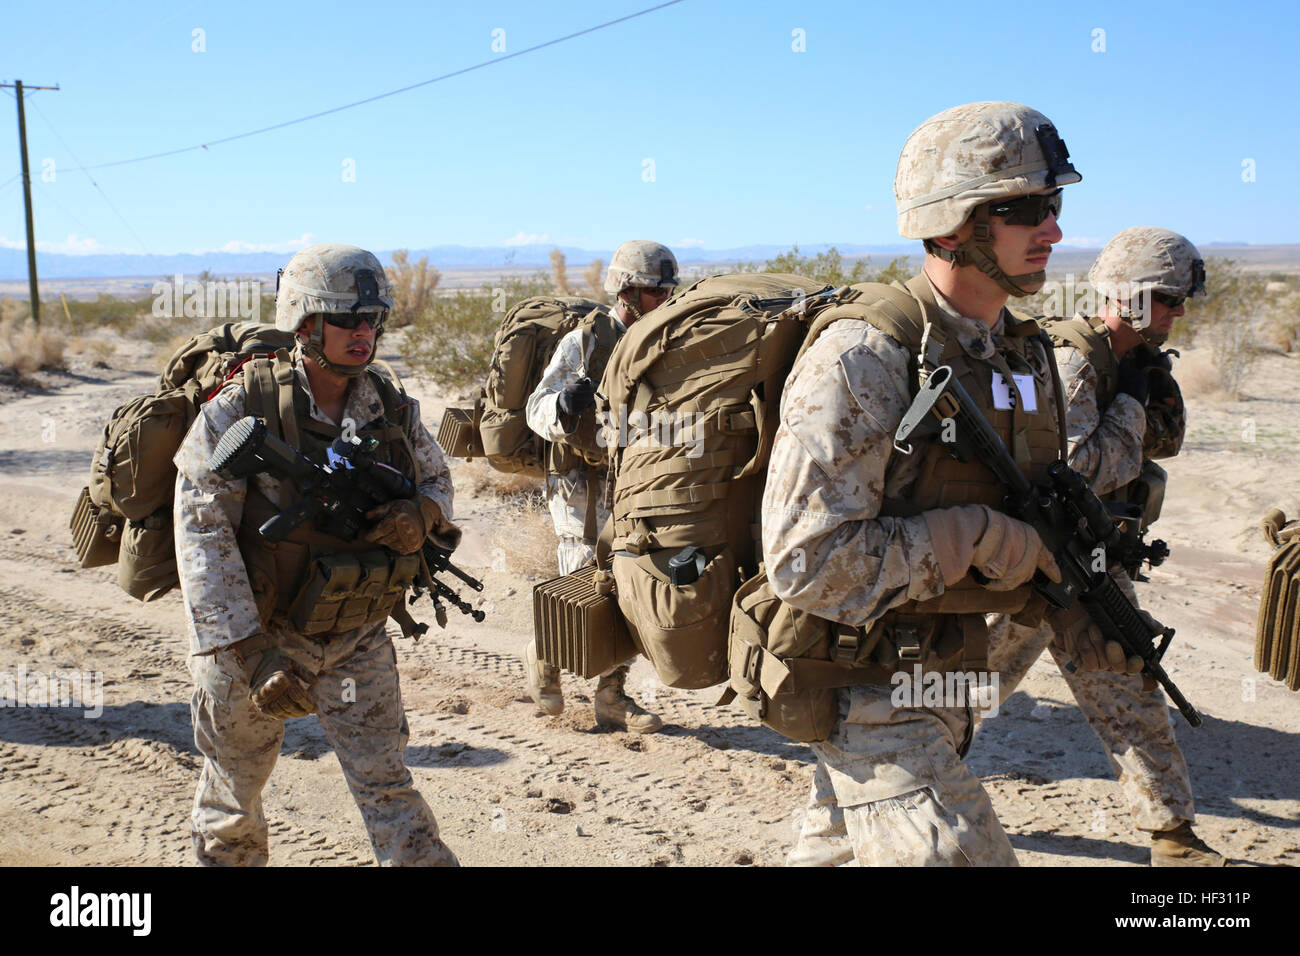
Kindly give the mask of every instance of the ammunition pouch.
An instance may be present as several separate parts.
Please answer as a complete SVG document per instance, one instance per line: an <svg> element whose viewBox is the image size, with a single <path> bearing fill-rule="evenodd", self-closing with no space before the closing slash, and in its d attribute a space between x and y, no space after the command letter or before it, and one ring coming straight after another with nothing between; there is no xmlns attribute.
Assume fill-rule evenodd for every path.
<svg viewBox="0 0 1300 956"><path fill-rule="evenodd" d="M588 566L568 575L537 584L533 591L534 627L539 658L585 678L596 677L634 656L637 651L613 593L613 579L609 572Z"/></svg>
<svg viewBox="0 0 1300 956"><path fill-rule="evenodd" d="M416 555L393 555L381 548L366 551L326 553L313 559L307 580L295 597L288 611L288 618L292 628L305 635L321 637L379 624L386 620L403 591L413 584L420 567Z"/></svg>
<svg viewBox="0 0 1300 956"><path fill-rule="evenodd" d="M689 583L674 584L667 564L680 549L662 549L638 556L619 554L612 563L619 604L636 648L651 661L661 682L673 688L695 689L715 685L727 679L728 627L737 574L735 559L727 546L709 556L698 577Z"/></svg>
<svg viewBox="0 0 1300 956"><path fill-rule="evenodd" d="M919 667L928 672L987 670L988 633L982 614L943 615L890 612L866 629L824 619L779 600L762 567L759 574L742 584L735 595L730 621L729 658L730 684L722 702L735 698L752 717L784 736L808 743L827 739L838 717L835 689L842 687L889 683L893 673Z"/></svg>

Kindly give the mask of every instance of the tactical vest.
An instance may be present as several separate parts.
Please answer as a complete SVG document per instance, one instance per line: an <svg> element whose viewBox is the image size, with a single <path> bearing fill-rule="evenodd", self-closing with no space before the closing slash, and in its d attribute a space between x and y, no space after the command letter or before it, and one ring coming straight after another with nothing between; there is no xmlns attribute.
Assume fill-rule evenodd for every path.
<svg viewBox="0 0 1300 956"><path fill-rule="evenodd" d="M561 474L576 469L593 468L603 473L607 466L607 450L598 443L595 407L583 412L579 418L578 427L561 441L552 442L548 454L548 471L553 474ZM614 348L624 333L610 313L601 310L591 312L581 320L577 328L582 338L582 352L585 357L585 377L599 385Z"/></svg>
<svg viewBox="0 0 1300 956"><path fill-rule="evenodd" d="M303 522L281 542L267 542L257 531L264 521L301 500L299 491L290 480L282 480L283 499L277 507L249 481L242 520L236 536L264 628L272 621L309 635L323 636L382 622L401 600L402 592L413 584L419 572L418 555L396 555L367 541L335 538ZM310 417L308 392L299 384L288 352L280 351L272 359L253 359L243 367L247 414L265 419L270 432L315 461L324 462L326 449L341 433L341 427ZM357 437L376 439L375 460L391 466L413 481L417 478L413 451L407 437L414 402L385 377L372 370L368 373L384 405L381 417L355 429Z"/></svg>
<svg viewBox="0 0 1300 956"><path fill-rule="evenodd" d="M938 323L942 312L924 275L916 276L887 300L877 302L853 315L872 325L917 356L924 342L923 366L927 372L947 364L1031 482L1047 484L1047 467L1064 455L1063 403L1050 343L1034 320L1006 312L1000 352L990 360L972 358L957 341L946 339ZM936 437L912 451L922 456L918 477L903 496L882 501L881 516L908 517L932 509L980 503L1002 512L1006 489L981 461L962 462L952 457L947 446ZM906 602L891 614L922 614L1016 613L1024 608L1033 591L1029 584L1009 591L992 591L967 576L934 599ZM1034 378L1036 412L1027 412L1013 390L1010 410L995 408L992 382L995 373L1005 378L1005 371ZM804 350L826 326L842 317L834 309L814 324Z"/></svg>

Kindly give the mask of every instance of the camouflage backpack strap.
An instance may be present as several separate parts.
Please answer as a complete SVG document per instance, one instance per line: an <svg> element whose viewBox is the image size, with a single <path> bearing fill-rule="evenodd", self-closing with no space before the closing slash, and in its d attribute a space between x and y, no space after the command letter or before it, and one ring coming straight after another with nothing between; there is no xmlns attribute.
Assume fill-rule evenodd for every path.
<svg viewBox="0 0 1300 956"><path fill-rule="evenodd" d="M810 327L798 357L802 356L832 323L845 319L855 319L867 322L915 355L922 355L925 367L932 368L940 366L947 342L940 329L927 319L927 309L938 309L924 275L919 275L904 285L900 283L862 283L848 287L841 295L837 304L819 313ZM919 383L913 380L914 391Z"/></svg>
<svg viewBox="0 0 1300 956"><path fill-rule="evenodd" d="M388 363L375 360L391 377L383 375L373 369L370 370L370 376L379 394L384 407L384 416L387 426L382 430L385 441L397 443L405 455L407 462L413 470L416 458L409 436L415 403L405 390L395 372Z"/></svg>
<svg viewBox="0 0 1300 956"><path fill-rule="evenodd" d="M282 435L294 448L298 447L299 438L293 400L293 387L294 373L290 353L282 348L270 358L255 358L241 365L246 396L246 409L248 414L264 419L271 434Z"/></svg>
<svg viewBox="0 0 1300 956"><path fill-rule="evenodd" d="M1045 329L1055 347L1072 347L1080 351L1097 376L1097 399L1099 411L1103 411L1116 399L1118 382L1118 364L1109 340L1109 332L1102 319L1077 316L1070 319L1049 320L1044 322Z"/></svg>

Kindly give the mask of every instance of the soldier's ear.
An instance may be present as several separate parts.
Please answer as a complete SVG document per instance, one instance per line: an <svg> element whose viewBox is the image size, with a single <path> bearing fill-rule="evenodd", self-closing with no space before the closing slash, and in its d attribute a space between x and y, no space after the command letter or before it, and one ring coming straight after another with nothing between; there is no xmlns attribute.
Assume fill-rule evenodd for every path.
<svg viewBox="0 0 1300 956"><path fill-rule="evenodd" d="M308 342L311 336L314 331L316 320L315 316L309 316L301 322L295 334L303 344Z"/></svg>

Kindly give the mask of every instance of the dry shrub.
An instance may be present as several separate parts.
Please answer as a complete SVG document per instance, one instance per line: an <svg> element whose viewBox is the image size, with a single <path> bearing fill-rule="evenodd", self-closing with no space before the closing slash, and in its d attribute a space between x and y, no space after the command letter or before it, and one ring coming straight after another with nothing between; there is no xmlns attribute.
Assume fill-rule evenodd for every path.
<svg viewBox="0 0 1300 956"><path fill-rule="evenodd" d="M407 250L402 249L392 252L392 263L385 272L393 291L394 306L388 321L394 328L408 325L427 312L432 304L435 291L441 280L441 275L438 270L429 264L427 256L423 256L415 263L410 263Z"/></svg>
<svg viewBox="0 0 1300 956"><path fill-rule="evenodd" d="M567 275L566 257L557 246L550 253L551 268L555 294L565 296L573 295L570 287Z"/></svg>
<svg viewBox="0 0 1300 956"><path fill-rule="evenodd" d="M52 328L38 326L30 320L20 322L15 319L9 319L0 324L0 366L25 375L43 369L61 369L65 367L64 354L67 343L64 333Z"/></svg>
<svg viewBox="0 0 1300 956"><path fill-rule="evenodd" d="M465 393L483 384L494 352L495 336L509 308L523 299L552 293L552 281L546 273L539 272L527 277L501 278L496 285L486 284L477 292L461 290L449 295L436 296L426 312L416 317L407 329L401 349L414 374L455 392Z"/></svg>
<svg viewBox="0 0 1300 956"><path fill-rule="evenodd" d="M86 339L78 337L73 340L71 351L81 356L90 362L94 367L105 368L110 367L110 361L116 353L117 349L116 343L105 338Z"/></svg>
<svg viewBox="0 0 1300 956"><path fill-rule="evenodd" d="M539 496L543 494L542 480L518 473L506 473L493 469L483 458L469 461L456 462L457 493L473 496L486 494L501 498L511 498L523 496Z"/></svg>
<svg viewBox="0 0 1300 956"><path fill-rule="evenodd" d="M1187 350L1180 359L1175 360L1173 371L1184 398L1195 397L1213 401L1221 401L1230 397L1224 387L1212 353L1205 349Z"/></svg>
<svg viewBox="0 0 1300 956"><path fill-rule="evenodd" d="M603 287L603 281L605 269L603 261L598 258L593 260L584 272L584 280L586 284L588 297L596 301L604 303L608 303L608 296Z"/></svg>
<svg viewBox="0 0 1300 956"><path fill-rule="evenodd" d="M507 499L504 510L492 533L491 544L494 555L504 555L509 572L533 577L550 578L557 574L557 538L552 520L543 495L539 492L514 496Z"/></svg>

